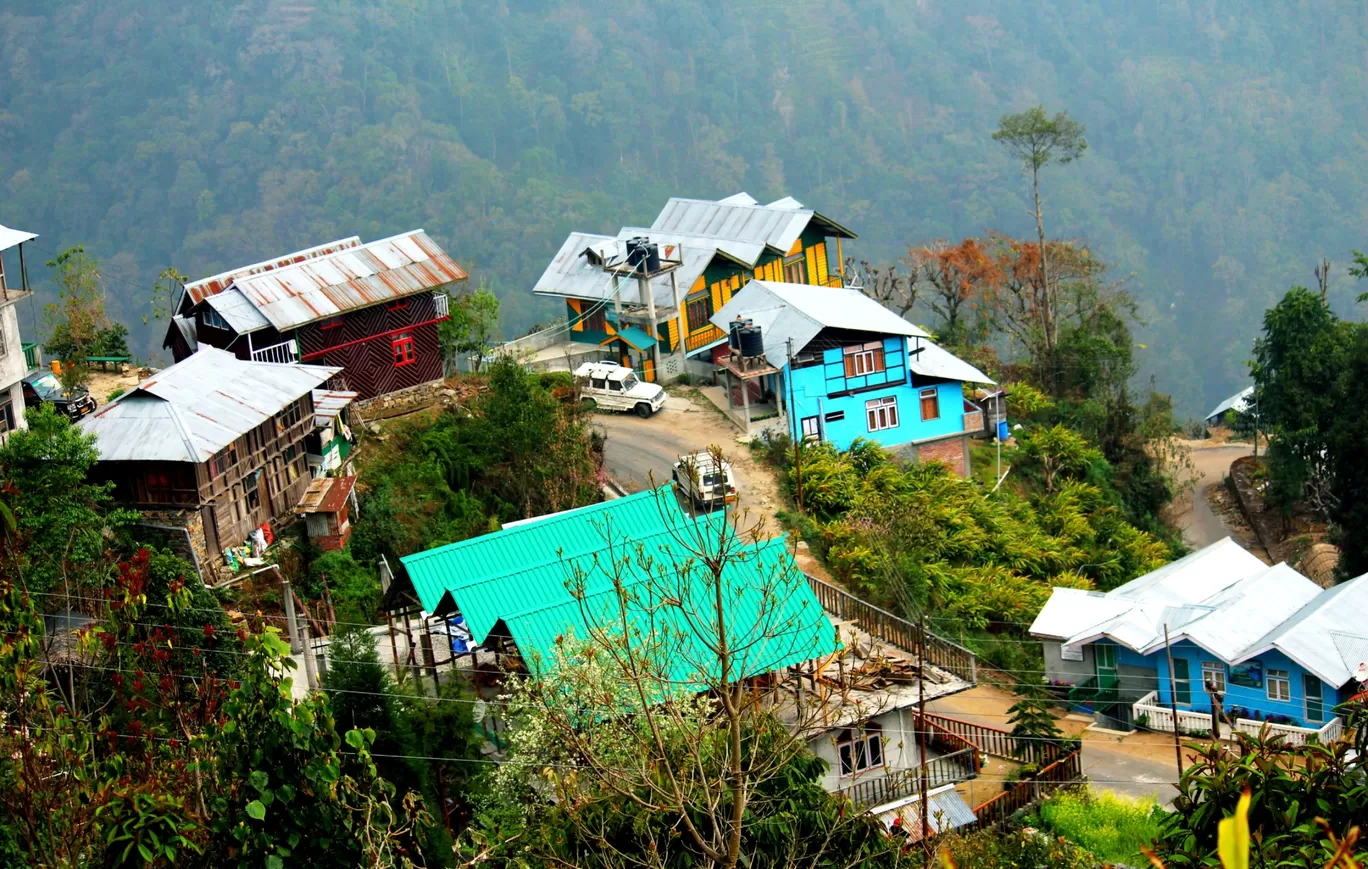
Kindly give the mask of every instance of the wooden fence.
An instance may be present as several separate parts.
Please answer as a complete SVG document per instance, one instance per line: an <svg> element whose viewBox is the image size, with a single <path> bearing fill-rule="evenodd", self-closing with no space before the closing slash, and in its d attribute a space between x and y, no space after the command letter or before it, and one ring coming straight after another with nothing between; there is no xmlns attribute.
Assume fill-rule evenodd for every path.
<svg viewBox="0 0 1368 869"><path fill-rule="evenodd" d="M864 601L833 585L808 574L808 582L825 610L839 618L851 622L872 635L966 681L977 684L977 662L974 653L955 643L927 631L925 656L918 648L916 625Z"/></svg>
<svg viewBox="0 0 1368 869"><path fill-rule="evenodd" d="M927 713L927 721L932 731L939 729L953 734L962 740L977 747L984 753L995 756L1035 763L1056 759L1063 749L1050 743L1032 742L1022 747L1019 741L1006 730L985 725L972 723L949 717Z"/></svg>
<svg viewBox="0 0 1368 869"><path fill-rule="evenodd" d="M974 808L976 819L975 828L1004 826L1015 813L1060 789L1082 783L1083 779L1080 750L1074 750L1043 769L1032 779L1020 783Z"/></svg>

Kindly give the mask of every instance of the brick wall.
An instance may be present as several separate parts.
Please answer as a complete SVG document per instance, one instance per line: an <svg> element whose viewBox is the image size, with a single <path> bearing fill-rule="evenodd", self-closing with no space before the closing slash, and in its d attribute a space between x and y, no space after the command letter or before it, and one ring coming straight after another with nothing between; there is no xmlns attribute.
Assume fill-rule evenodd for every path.
<svg viewBox="0 0 1368 869"><path fill-rule="evenodd" d="M956 434L937 441L919 444L910 444L897 448L893 452L896 458L906 461L927 462L939 462L947 466L961 477L968 477L970 470L968 446L968 436L964 434Z"/></svg>

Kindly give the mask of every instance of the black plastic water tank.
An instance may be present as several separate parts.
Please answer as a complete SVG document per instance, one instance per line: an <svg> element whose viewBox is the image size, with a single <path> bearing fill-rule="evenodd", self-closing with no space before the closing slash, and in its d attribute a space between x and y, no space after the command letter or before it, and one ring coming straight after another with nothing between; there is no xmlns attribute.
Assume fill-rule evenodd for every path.
<svg viewBox="0 0 1368 869"><path fill-rule="evenodd" d="M659 246L654 243L645 243L646 274L654 274L660 270L661 262L659 250Z"/></svg>
<svg viewBox="0 0 1368 869"><path fill-rule="evenodd" d="M754 357L763 355L762 331L760 327L748 325L738 330L740 349L742 357Z"/></svg>
<svg viewBox="0 0 1368 869"><path fill-rule="evenodd" d="M647 257L648 238L642 237L635 237L627 239L626 244L626 249L627 253L626 264L634 269Z"/></svg>

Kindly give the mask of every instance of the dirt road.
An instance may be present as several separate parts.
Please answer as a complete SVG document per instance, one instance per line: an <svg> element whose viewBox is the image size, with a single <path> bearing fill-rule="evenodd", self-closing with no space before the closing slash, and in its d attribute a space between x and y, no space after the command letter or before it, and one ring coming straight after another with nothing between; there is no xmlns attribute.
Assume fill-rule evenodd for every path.
<svg viewBox="0 0 1368 869"><path fill-rule="evenodd" d="M1176 522L1182 530L1185 541L1193 548L1200 548L1218 541L1232 533L1221 517L1212 509L1209 497L1211 487L1221 485L1233 460L1251 454L1252 448L1249 444L1224 444L1211 446L1202 441L1187 441L1197 481L1196 489L1186 495L1175 516Z"/></svg>
<svg viewBox="0 0 1368 869"><path fill-rule="evenodd" d="M771 519L781 505L774 472L753 458L749 447L735 442L739 432L711 406L702 406L683 396L671 394L661 411L644 420L632 414L599 412L593 421L607 432L605 447L605 467L610 477L630 494L670 480L672 468L679 457L718 445L732 466L742 508Z"/></svg>

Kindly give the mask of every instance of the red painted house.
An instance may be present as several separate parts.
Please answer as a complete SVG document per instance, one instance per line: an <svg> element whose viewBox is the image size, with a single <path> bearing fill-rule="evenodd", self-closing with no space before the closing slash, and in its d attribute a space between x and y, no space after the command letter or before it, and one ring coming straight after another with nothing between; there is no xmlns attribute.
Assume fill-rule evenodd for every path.
<svg viewBox="0 0 1368 869"><path fill-rule="evenodd" d="M444 372L436 325L448 317L449 289L468 275L421 229L364 244L356 236L185 284L164 344L179 362L204 344L226 350L239 358L288 364L296 362L343 367L346 386L364 399L442 378Z"/></svg>

